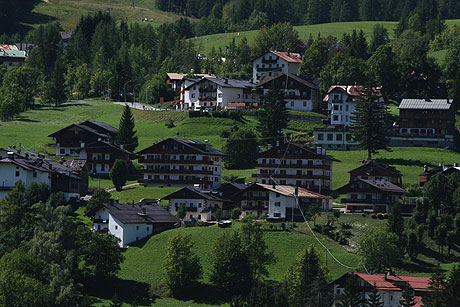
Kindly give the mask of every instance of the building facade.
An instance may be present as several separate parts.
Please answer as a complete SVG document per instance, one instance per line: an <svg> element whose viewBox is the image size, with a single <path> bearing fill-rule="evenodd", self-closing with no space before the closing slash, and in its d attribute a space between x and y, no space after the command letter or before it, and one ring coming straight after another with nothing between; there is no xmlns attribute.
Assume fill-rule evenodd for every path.
<svg viewBox="0 0 460 307"><path fill-rule="evenodd" d="M299 53L293 53L288 51L284 52L273 50L269 50L258 56L252 59L253 67L253 80L256 84L266 77L273 77L278 75L282 73L287 74L297 74L299 70L302 61Z"/></svg>
<svg viewBox="0 0 460 307"><path fill-rule="evenodd" d="M219 187L221 183L222 162L222 158L225 154L212 148L208 142L203 143L191 140L173 138L169 138L153 145L139 152L142 157L138 161L145 167L142 171L143 175L141 182L148 186L160 186L193 187L198 184L202 189L213 189Z"/></svg>
<svg viewBox="0 0 460 307"><path fill-rule="evenodd" d="M332 177L333 161L339 161L325 154L326 150L320 147L312 148L305 144L285 143L282 144L278 143L274 147L269 146L267 150L259 152L256 167L258 173L253 175L256 179L258 183L267 184L292 185L319 192L324 191L332 190Z"/></svg>
<svg viewBox="0 0 460 307"><path fill-rule="evenodd" d="M321 100L320 98L319 85L319 81L316 79L308 78L305 76L300 76L293 74L281 73L272 77L267 77L257 84L257 88L261 90L264 96L268 93L271 88L280 89L284 95L286 103L286 108L288 109L300 111L315 111L319 109Z"/></svg>
<svg viewBox="0 0 460 307"><path fill-rule="evenodd" d="M456 110L453 105L453 101L449 99L403 99L399 105L400 119L399 123L395 124L393 128L393 133L390 146L416 146L439 147L454 147L455 119L455 114Z"/></svg>
<svg viewBox="0 0 460 307"><path fill-rule="evenodd" d="M108 175L112 167L116 160L124 160L128 162L130 161L130 156L132 153L120 147L105 141L99 141L88 144L85 144L85 146L79 150L79 154L80 158L87 161L87 168L90 174L97 175Z"/></svg>
<svg viewBox="0 0 460 307"><path fill-rule="evenodd" d="M24 50L19 50L17 46L15 45L0 45L0 65L4 65L7 69L8 68L15 66L21 66L25 65L25 61L27 57L27 52Z"/></svg>

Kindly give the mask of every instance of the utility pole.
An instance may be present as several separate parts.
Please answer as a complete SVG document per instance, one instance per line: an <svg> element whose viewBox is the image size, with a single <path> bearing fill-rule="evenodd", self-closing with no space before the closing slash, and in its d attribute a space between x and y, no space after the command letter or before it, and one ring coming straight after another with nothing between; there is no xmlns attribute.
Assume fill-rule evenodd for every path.
<svg viewBox="0 0 460 307"><path fill-rule="evenodd" d="M328 251L326 247L325 250L325 264L327 268L327 257Z"/></svg>

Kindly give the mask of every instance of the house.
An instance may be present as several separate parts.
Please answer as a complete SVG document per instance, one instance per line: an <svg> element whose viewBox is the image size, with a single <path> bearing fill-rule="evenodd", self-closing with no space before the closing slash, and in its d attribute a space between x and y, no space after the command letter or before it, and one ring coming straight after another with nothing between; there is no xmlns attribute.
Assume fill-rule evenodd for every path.
<svg viewBox="0 0 460 307"><path fill-rule="evenodd" d="M81 157L79 158L87 161L87 167L89 172L93 175L108 175L112 167L116 160L126 160L130 165L130 157L132 153L124 149L123 146L118 146L108 142L102 140L87 144L83 145L85 146L77 151Z"/></svg>
<svg viewBox="0 0 460 307"><path fill-rule="evenodd" d="M184 89L182 110L192 109L193 110L199 110L205 108L216 110L221 109L229 109L238 107L242 104L244 104L243 109L247 106L256 106L260 101L260 96L256 89L256 85L248 81L243 81L241 80L204 77Z"/></svg>
<svg viewBox="0 0 460 307"><path fill-rule="evenodd" d="M171 73L167 73L165 78L165 82L169 87L175 91L179 89L180 85L184 78L187 79L193 79L197 81L198 80L203 77L214 77L214 75L204 74L189 74ZM190 78L186 77L190 75Z"/></svg>
<svg viewBox="0 0 460 307"><path fill-rule="evenodd" d="M455 115L456 109L452 100L448 99L403 99L399 105L400 117L399 123L394 125L393 134L391 138L391 146L415 146L438 147L454 147L455 119Z"/></svg>
<svg viewBox="0 0 460 307"><path fill-rule="evenodd" d="M242 216L246 216L251 214L257 217L265 217L272 220L289 220L292 218L296 221L303 221L303 217L299 210L299 206L304 211L311 205L319 205L323 211L328 211L332 209L332 200L328 197L308 190L300 187L285 185L274 185L254 183L240 192L240 196Z"/></svg>
<svg viewBox="0 0 460 307"><path fill-rule="evenodd" d="M314 140L315 144L327 149L348 150L357 148L357 143L353 141L350 128L353 124L353 114L356 110L356 106L365 88L360 86L333 85L329 89L323 101L327 105L328 115L327 127L323 128L318 128L314 130ZM377 102L383 104L384 100L381 94L381 86L374 89L379 98Z"/></svg>
<svg viewBox="0 0 460 307"><path fill-rule="evenodd" d="M252 175L260 184L270 184L275 183L281 185L292 185L315 191L327 191L332 189L332 172L333 162L338 160L326 154L326 150L320 147L313 148L306 144L301 144L288 142L281 144L277 141L276 146L268 146L267 150L261 149L258 155L257 163L255 166L257 173Z"/></svg>
<svg viewBox="0 0 460 307"><path fill-rule="evenodd" d="M233 182L229 182L223 184L216 189L214 190L220 193L221 197L231 201L231 208L240 207L241 201L240 197L241 193L241 191L245 190L250 184L241 183Z"/></svg>
<svg viewBox="0 0 460 307"><path fill-rule="evenodd" d="M56 145L56 156L71 156L78 157L80 149L85 147L85 145L99 141L113 143L118 132L118 130L111 126L105 123L93 121L87 121L83 122L79 122L76 124L72 124L60 130L49 135L48 137L54 138Z"/></svg>
<svg viewBox="0 0 460 307"><path fill-rule="evenodd" d="M19 66L25 65L25 61L27 57L27 52L23 50L19 50L17 46L15 45L0 45L0 65L3 65L2 64L8 68L9 68L16 65L21 65Z"/></svg>
<svg viewBox="0 0 460 307"><path fill-rule="evenodd" d="M402 176L401 172L394 167L382 162L371 159L362 161L362 165L348 172L350 175L350 182L356 178L374 180L381 180L389 182L402 187Z"/></svg>
<svg viewBox="0 0 460 307"><path fill-rule="evenodd" d="M281 73L275 76L265 78L257 84L257 88L262 90L264 96L267 94L269 90L273 88L280 89L284 95L286 103L286 108L288 109L300 111L315 111L319 109L321 100L320 98L319 85L319 80L293 74Z"/></svg>
<svg viewBox="0 0 460 307"><path fill-rule="evenodd" d="M419 175L419 183L420 187L422 187L433 177L441 173L442 173L447 176L452 174L453 173L460 172L460 168L458 163L456 162L452 165L448 166L441 163L436 167L430 170L429 171L428 166L424 165L424 172Z"/></svg>
<svg viewBox="0 0 460 307"><path fill-rule="evenodd" d="M156 205L128 204L121 204L115 203L113 204L105 204L95 212L93 230L103 233L109 233L118 238L120 247L125 247L129 244L150 236L154 234L174 227L180 221L172 215L163 207Z"/></svg>
<svg viewBox="0 0 460 307"><path fill-rule="evenodd" d="M240 214L244 217L245 216L252 215L256 217L265 217L268 215L269 203L269 191L263 186L259 184L255 183L249 186L245 189L238 193L242 213Z"/></svg>
<svg viewBox="0 0 460 307"><path fill-rule="evenodd" d="M75 32L75 30L69 30L67 31L60 31L61 40L61 44L65 47L67 47L71 38Z"/></svg>
<svg viewBox="0 0 460 307"><path fill-rule="evenodd" d="M337 192L341 194L346 194L346 198L341 200L342 204L344 204L347 211L354 212L362 212L366 210L382 212L390 212L392 207L395 203L399 202L402 196L408 192L396 184L380 179L363 179L358 177L353 179L347 184L337 189Z"/></svg>
<svg viewBox="0 0 460 307"><path fill-rule="evenodd" d="M50 187L51 192L63 192L67 200L74 199L79 200L81 196L86 195L88 188L88 177L86 169L86 161L78 160L73 160L67 161L65 160L57 161L46 159L42 156L32 153L20 153L17 151L8 152L8 157L0 159L0 199L4 198L15 186L20 179L26 187L35 182L40 184L44 183Z"/></svg>
<svg viewBox="0 0 460 307"><path fill-rule="evenodd" d="M214 189L221 185L222 157L226 154L214 149L206 139L204 143L198 141L174 138L168 138L138 152L142 157L138 160L144 167L142 171L143 175L143 179L139 181L145 184L145 186L162 186L193 187L197 184L203 189Z"/></svg>
<svg viewBox="0 0 460 307"><path fill-rule="evenodd" d="M298 73L302 61L301 59L301 55L298 53L275 51L277 50L269 50L252 59L253 69L253 81L256 83L260 82L263 78L268 77L272 77L278 75L282 73L287 74L294 74Z"/></svg>
<svg viewBox="0 0 460 307"><path fill-rule="evenodd" d="M368 299L373 287L377 288L379 294L384 307L399 307L403 292L408 285L413 289L415 300L415 307L423 307L423 298L430 290L430 277L402 276L398 276L388 271L383 274L369 274L356 272L346 273L329 284L333 291L334 299L334 306L338 305L345 290L345 286L348 279L354 274L357 278L355 287L356 286L364 299Z"/></svg>
<svg viewBox="0 0 460 307"><path fill-rule="evenodd" d="M199 189L185 187L161 199L163 200L168 200L170 213L176 217L180 206L185 204L186 210L184 221L196 221L207 222L216 220L216 213L217 209L221 209L221 218L229 218L232 207L232 202L222 197L221 193L214 191L203 191Z"/></svg>

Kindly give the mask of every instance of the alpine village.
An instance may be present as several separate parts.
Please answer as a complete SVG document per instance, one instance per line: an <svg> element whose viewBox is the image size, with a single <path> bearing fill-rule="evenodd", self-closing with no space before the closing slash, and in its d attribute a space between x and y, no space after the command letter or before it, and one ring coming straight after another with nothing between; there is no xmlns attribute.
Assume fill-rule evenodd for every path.
<svg viewBox="0 0 460 307"><path fill-rule="evenodd" d="M139 306L184 307L460 307L460 6L456 0L89 0L0 0L0 307Z"/></svg>

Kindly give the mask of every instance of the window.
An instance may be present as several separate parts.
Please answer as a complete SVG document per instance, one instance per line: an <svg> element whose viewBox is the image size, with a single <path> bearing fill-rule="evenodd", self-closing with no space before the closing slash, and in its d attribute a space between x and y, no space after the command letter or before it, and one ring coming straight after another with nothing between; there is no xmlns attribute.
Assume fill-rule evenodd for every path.
<svg viewBox="0 0 460 307"><path fill-rule="evenodd" d="M291 107L294 107L294 101L291 101Z"/></svg>
<svg viewBox="0 0 460 307"><path fill-rule="evenodd" d="M303 106L306 107L307 103L306 101L303 101Z"/></svg>
<svg viewBox="0 0 460 307"><path fill-rule="evenodd" d="M115 225L115 230L117 230L118 229L118 225Z"/></svg>
<svg viewBox="0 0 460 307"><path fill-rule="evenodd" d="M65 154L65 149L60 149L60 154Z"/></svg>
<svg viewBox="0 0 460 307"><path fill-rule="evenodd" d="M237 98L240 98L242 96L239 94L237 94Z"/></svg>
<svg viewBox="0 0 460 307"><path fill-rule="evenodd" d="M146 231L149 231L149 227L146 227Z"/></svg>
<svg viewBox="0 0 460 307"><path fill-rule="evenodd" d="M139 230L139 226L136 226L136 230Z"/></svg>
<svg viewBox="0 0 460 307"><path fill-rule="evenodd" d="M222 93L219 93L218 96L218 98L222 98Z"/></svg>
<svg viewBox="0 0 460 307"><path fill-rule="evenodd" d="M198 208L201 208L202 206L202 204L200 203L198 203Z"/></svg>
<svg viewBox="0 0 460 307"><path fill-rule="evenodd" d="M190 215L190 219L193 219L193 215Z"/></svg>
<svg viewBox="0 0 460 307"><path fill-rule="evenodd" d="M139 239L139 237L136 237L136 241L140 240Z"/></svg>
<svg viewBox="0 0 460 307"><path fill-rule="evenodd" d="M201 219L201 215L199 215L196 217L200 220Z"/></svg>
<svg viewBox="0 0 460 307"><path fill-rule="evenodd" d="M276 206L280 206L280 202L275 202L274 205Z"/></svg>
<svg viewBox="0 0 460 307"><path fill-rule="evenodd" d="M33 177L36 178L37 176L37 172L33 172Z"/></svg>
<svg viewBox="0 0 460 307"><path fill-rule="evenodd" d="M336 139L337 141L341 141L342 139L342 134L336 134Z"/></svg>
<svg viewBox="0 0 460 307"><path fill-rule="evenodd" d="M338 105L334 105L333 108L334 110L338 111L339 110L339 106Z"/></svg>
<svg viewBox="0 0 460 307"><path fill-rule="evenodd" d="M276 193L276 197L279 198L280 196L280 194L278 193Z"/></svg>
<svg viewBox="0 0 460 307"><path fill-rule="evenodd" d="M323 133L318 133L318 140L324 140L324 136Z"/></svg>
<svg viewBox="0 0 460 307"><path fill-rule="evenodd" d="M195 98L195 93L192 93L191 96L191 98Z"/></svg>
<svg viewBox="0 0 460 307"><path fill-rule="evenodd" d="M327 135L327 139L328 141L332 141L333 139L333 134L332 133L328 133Z"/></svg>
<svg viewBox="0 0 460 307"><path fill-rule="evenodd" d="M348 113L349 109L349 106L347 104L346 106L346 110Z"/></svg>
<svg viewBox="0 0 460 307"><path fill-rule="evenodd" d="M20 176L20 172L18 171L17 170L15 174L17 178L18 177Z"/></svg>
<svg viewBox="0 0 460 307"><path fill-rule="evenodd" d="M338 120L338 115L334 115L333 118L334 121L338 121L339 119Z"/></svg>

